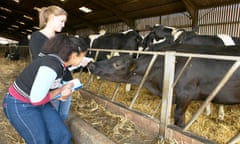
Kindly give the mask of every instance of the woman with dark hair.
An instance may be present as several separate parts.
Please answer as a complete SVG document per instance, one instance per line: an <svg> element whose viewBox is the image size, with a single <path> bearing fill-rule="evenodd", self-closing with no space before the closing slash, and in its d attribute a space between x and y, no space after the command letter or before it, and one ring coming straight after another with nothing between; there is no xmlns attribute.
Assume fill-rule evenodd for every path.
<svg viewBox="0 0 240 144"><path fill-rule="evenodd" d="M56 99L63 101L73 94L73 83L62 84L61 81L67 67L70 66L78 66L82 61L87 51L87 46L81 39L63 34L58 34L45 43L42 50L46 55L31 62L20 74L9 88L8 92L5 96L3 103L3 109L6 116L12 125L24 139L29 144L70 144L71 135L64 122L58 113L53 107L50 100Z"/></svg>

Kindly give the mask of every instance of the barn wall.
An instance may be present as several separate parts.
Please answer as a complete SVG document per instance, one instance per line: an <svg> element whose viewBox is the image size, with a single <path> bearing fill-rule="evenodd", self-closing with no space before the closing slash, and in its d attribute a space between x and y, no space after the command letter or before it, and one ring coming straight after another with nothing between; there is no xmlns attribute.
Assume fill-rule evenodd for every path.
<svg viewBox="0 0 240 144"><path fill-rule="evenodd" d="M100 29L103 29L110 33L115 33L128 30L129 28L125 23L119 22L121 23L117 23L105 25L100 26Z"/></svg>
<svg viewBox="0 0 240 144"><path fill-rule="evenodd" d="M163 25L175 27L180 28L182 28L186 30L191 30L191 26L192 24L189 14L186 12L182 13L178 13L176 14L166 15L161 17L161 24Z"/></svg>
<svg viewBox="0 0 240 144"><path fill-rule="evenodd" d="M199 11L199 21L200 31L198 31L202 34L209 34L213 35L218 34L227 34L238 37L240 36L240 19L239 15L240 11L240 4L234 4L234 5L218 7L217 8L205 9Z"/></svg>
<svg viewBox="0 0 240 144"><path fill-rule="evenodd" d="M198 20L199 29L199 33L202 34L214 35L217 34L227 34L238 37L240 36L240 19L239 15L240 11L240 4L234 4L232 5L219 7L199 10ZM149 27L151 27L155 25L155 24L159 24L176 27L178 28L182 28L186 30L191 30L192 20L191 22L190 16L188 12L182 12L184 13L179 13L148 18L140 19L135 20L136 29L140 31L140 34L144 36L149 33ZM130 28L125 23L121 22L119 23L109 24L100 26L100 29L105 29L106 31L111 33L124 31ZM86 36L93 33L93 31L89 29L82 29L75 32L79 35L82 36Z"/></svg>
<svg viewBox="0 0 240 144"><path fill-rule="evenodd" d="M149 32L150 31L149 27L151 27L155 25L155 24L159 24L160 22L160 18L159 16L157 17L151 17L149 18L139 19L135 21L136 27L136 29L140 31L140 33L142 36L146 36Z"/></svg>
<svg viewBox="0 0 240 144"><path fill-rule="evenodd" d="M85 29L81 29L76 31L76 35L79 35L80 37L84 37L89 35L95 32L89 28Z"/></svg>

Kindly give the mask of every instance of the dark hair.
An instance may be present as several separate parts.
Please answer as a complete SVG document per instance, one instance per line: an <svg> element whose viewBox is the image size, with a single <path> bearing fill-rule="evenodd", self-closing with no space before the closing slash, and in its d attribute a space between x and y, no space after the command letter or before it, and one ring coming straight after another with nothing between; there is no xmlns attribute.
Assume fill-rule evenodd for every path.
<svg viewBox="0 0 240 144"><path fill-rule="evenodd" d="M84 40L81 38L77 38L73 36L69 36L65 34L61 33L62 34L57 34L52 38L45 42L41 50L42 53L47 54L55 54L59 56L63 61L67 61L69 60L69 56L74 52L75 52L78 54L80 54L82 52L86 52L88 47Z"/></svg>

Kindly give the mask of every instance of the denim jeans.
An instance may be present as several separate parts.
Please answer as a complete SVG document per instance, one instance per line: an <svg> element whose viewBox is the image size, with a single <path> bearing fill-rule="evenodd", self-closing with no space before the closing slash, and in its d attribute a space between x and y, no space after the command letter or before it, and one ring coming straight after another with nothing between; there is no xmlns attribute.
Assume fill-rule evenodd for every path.
<svg viewBox="0 0 240 144"><path fill-rule="evenodd" d="M71 104L72 96L70 96L66 101L62 101L55 99L57 100L52 100L51 103L52 103L59 114L64 121L67 120Z"/></svg>
<svg viewBox="0 0 240 144"><path fill-rule="evenodd" d="M65 125L63 120L61 118L57 112L53 107L51 103L48 103L44 105L38 106L34 106L28 103L25 103L18 100L13 97L8 93L5 96L3 103L3 110L5 114L9 121L17 131L24 139L27 144L70 144L70 140L72 135Z"/></svg>

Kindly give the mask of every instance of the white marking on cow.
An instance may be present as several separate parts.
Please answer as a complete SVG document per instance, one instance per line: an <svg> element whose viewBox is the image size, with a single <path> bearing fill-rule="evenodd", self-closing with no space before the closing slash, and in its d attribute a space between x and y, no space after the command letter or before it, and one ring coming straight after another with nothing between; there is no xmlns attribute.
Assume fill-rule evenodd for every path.
<svg viewBox="0 0 240 144"><path fill-rule="evenodd" d="M121 32L121 33L126 34L131 31L133 31L133 29L129 29L129 30Z"/></svg>
<svg viewBox="0 0 240 144"><path fill-rule="evenodd" d="M139 52L142 52L144 50L142 46L139 46L138 49ZM136 58L140 57L139 56L139 53L138 52Z"/></svg>
<svg viewBox="0 0 240 144"><path fill-rule="evenodd" d="M223 105L219 105L218 115L218 119L220 120L224 120L225 113L224 112L224 106ZM211 104L210 104L206 106L205 111L205 115L209 116L211 113Z"/></svg>
<svg viewBox="0 0 240 144"><path fill-rule="evenodd" d="M114 56L120 56L119 52L113 52L109 55L110 54L106 55L106 58L109 59Z"/></svg>
<svg viewBox="0 0 240 144"><path fill-rule="evenodd" d="M145 51L149 51L149 46L145 48Z"/></svg>
<svg viewBox="0 0 240 144"><path fill-rule="evenodd" d="M162 43L166 40L166 38L158 40L157 41L154 37L153 42L153 44L157 44Z"/></svg>
<svg viewBox="0 0 240 144"><path fill-rule="evenodd" d="M174 30L172 31L177 30L175 27L165 26L163 26L166 28Z"/></svg>
<svg viewBox="0 0 240 144"><path fill-rule="evenodd" d="M128 92L131 90L131 84L129 83L127 83L125 87L125 91Z"/></svg>
<svg viewBox="0 0 240 144"><path fill-rule="evenodd" d="M101 36L105 34L107 32L105 30L101 30L100 29L99 34L92 34L88 36L90 39L90 48L92 48L92 44L94 40Z"/></svg>
<svg viewBox="0 0 240 144"><path fill-rule="evenodd" d="M182 30L173 30L172 33L172 35L174 39L174 41L178 39L184 31Z"/></svg>
<svg viewBox="0 0 240 144"><path fill-rule="evenodd" d="M220 120L224 120L224 114L225 116L224 110L224 106L222 105L220 105L219 108L218 116Z"/></svg>
<svg viewBox="0 0 240 144"><path fill-rule="evenodd" d="M148 35L146 34L145 35L141 35L139 36L143 39Z"/></svg>
<svg viewBox="0 0 240 144"><path fill-rule="evenodd" d="M208 104L205 109L205 115L209 116L211 112L211 106L212 105Z"/></svg>
<svg viewBox="0 0 240 144"><path fill-rule="evenodd" d="M90 36L89 34L90 42L90 48L92 48L92 44L94 40L101 36L100 34L91 34Z"/></svg>
<svg viewBox="0 0 240 144"><path fill-rule="evenodd" d="M141 46L139 46L138 49L139 52L143 51L143 47Z"/></svg>
<svg viewBox="0 0 240 144"><path fill-rule="evenodd" d="M102 28L99 32L100 35L104 35L106 32L107 31L103 29Z"/></svg>
<svg viewBox="0 0 240 144"><path fill-rule="evenodd" d="M235 43L231 36L223 34L218 34L217 36L223 41L225 46L228 46L235 45Z"/></svg>

